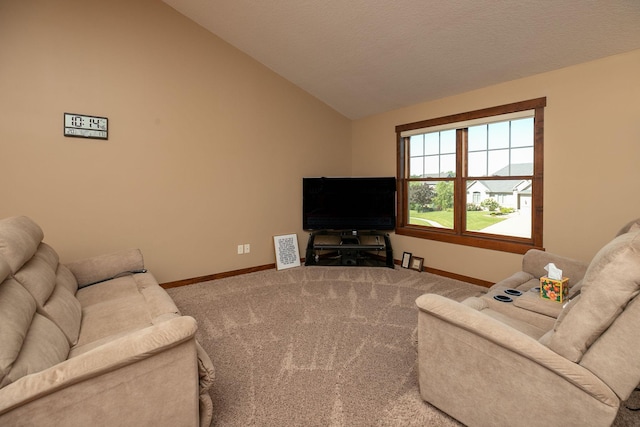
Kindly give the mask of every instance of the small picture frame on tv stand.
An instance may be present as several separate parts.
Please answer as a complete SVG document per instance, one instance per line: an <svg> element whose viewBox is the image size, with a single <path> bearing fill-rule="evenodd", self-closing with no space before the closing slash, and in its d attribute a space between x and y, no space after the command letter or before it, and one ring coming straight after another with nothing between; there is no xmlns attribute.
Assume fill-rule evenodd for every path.
<svg viewBox="0 0 640 427"><path fill-rule="evenodd" d="M404 252L403 255L401 263L402 268L409 268L412 255L412 254L408 252Z"/></svg>

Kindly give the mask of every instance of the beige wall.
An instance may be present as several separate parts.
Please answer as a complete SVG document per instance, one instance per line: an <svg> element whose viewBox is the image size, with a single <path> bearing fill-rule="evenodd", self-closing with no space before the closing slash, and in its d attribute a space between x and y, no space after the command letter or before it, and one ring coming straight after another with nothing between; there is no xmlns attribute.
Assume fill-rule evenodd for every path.
<svg viewBox="0 0 640 427"><path fill-rule="evenodd" d="M358 175L377 174L394 175L396 170L395 139L395 126L401 124L546 96L545 122L544 241L545 250L589 261L600 247L608 241L625 222L640 216L640 198L637 194L640 181L640 67L640 50L527 78L521 79L359 120L353 123L353 174ZM426 266L491 281L498 280L520 268L521 256L517 255L401 236L392 236L396 259L405 251L424 257Z"/></svg>
<svg viewBox="0 0 640 427"><path fill-rule="evenodd" d="M0 2L0 146L2 158L0 218L24 213L38 222L45 230L45 238L66 261L129 247L141 247L148 266L162 283L275 262L272 235L297 233L303 248L307 237L301 229L301 180L302 176L351 174L350 121L162 3L150 0L120 1L43 0ZM109 141L101 141L62 137L63 112L105 116L109 118ZM251 243L251 254L236 255L237 244Z"/></svg>
<svg viewBox="0 0 640 427"><path fill-rule="evenodd" d="M43 226L47 241L57 249L64 261L134 246L142 248L149 268L164 282L273 263L272 235L297 232L302 252L307 236L301 229L301 177L321 175L395 175L395 125L543 96L548 97L545 120L545 247L550 251L587 260L629 219L640 215L636 186L640 179L640 84L640 50L351 122L159 1L48 1L0 2L0 145L2 156L0 217L26 213ZM425 258L427 266L487 280L497 280L519 268L522 256L392 235L396 259L406 250ZM109 142L62 137L62 112L102 115L110 118ZM236 255L236 245L250 242L252 251L247 255Z"/></svg>

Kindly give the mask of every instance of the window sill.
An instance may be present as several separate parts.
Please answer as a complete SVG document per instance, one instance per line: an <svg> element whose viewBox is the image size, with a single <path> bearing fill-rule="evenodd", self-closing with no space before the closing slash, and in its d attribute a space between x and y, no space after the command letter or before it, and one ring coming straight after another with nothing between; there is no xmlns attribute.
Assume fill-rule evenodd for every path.
<svg viewBox="0 0 640 427"><path fill-rule="evenodd" d="M424 239L432 240L480 248L519 254L523 254L532 249L544 250L544 248L535 245L526 239L510 238L508 240L500 236L458 235L451 232L433 231L420 228L406 227L399 227L394 231L398 235L402 235Z"/></svg>

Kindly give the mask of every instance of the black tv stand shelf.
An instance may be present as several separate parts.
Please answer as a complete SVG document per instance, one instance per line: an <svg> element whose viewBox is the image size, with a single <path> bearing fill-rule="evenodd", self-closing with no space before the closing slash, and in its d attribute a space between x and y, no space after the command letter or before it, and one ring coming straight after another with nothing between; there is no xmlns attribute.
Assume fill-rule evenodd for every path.
<svg viewBox="0 0 640 427"><path fill-rule="evenodd" d="M394 268L393 252L388 233L376 231L345 231L321 230L312 232L309 237L306 250L305 265L344 266L376 266Z"/></svg>

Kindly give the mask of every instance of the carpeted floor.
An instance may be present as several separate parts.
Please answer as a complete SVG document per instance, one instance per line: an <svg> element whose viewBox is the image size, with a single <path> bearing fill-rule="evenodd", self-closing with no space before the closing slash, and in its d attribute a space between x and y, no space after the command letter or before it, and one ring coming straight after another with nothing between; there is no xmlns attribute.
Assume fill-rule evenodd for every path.
<svg viewBox="0 0 640 427"><path fill-rule="evenodd" d="M461 426L458 422L420 399L417 380L415 334L417 319L416 298L424 293L436 293L458 300L483 293L485 288L413 270L366 267L300 267L281 271L271 270L191 285L167 290L183 313L195 317L199 324L198 339L211 357L216 369L216 378L211 394L214 405L213 426ZM613 424L619 427L636 425L640 418L626 410Z"/></svg>

